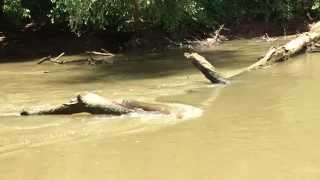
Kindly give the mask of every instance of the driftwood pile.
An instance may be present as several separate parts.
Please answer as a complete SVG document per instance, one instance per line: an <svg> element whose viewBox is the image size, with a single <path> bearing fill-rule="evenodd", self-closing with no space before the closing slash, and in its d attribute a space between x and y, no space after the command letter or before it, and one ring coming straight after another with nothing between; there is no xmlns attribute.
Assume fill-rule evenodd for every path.
<svg viewBox="0 0 320 180"><path fill-rule="evenodd" d="M95 51L86 51L86 53L88 56L88 58L86 59L68 60L61 60L61 58L67 53L63 52L56 57L53 58L51 55L41 58L37 63L37 64L41 64L47 62L49 62L57 64L62 64L75 63L86 62L91 65L93 65L101 63L103 61L111 60L110 59L110 57L116 56L115 55L109 52L104 49L101 49L101 52Z"/></svg>

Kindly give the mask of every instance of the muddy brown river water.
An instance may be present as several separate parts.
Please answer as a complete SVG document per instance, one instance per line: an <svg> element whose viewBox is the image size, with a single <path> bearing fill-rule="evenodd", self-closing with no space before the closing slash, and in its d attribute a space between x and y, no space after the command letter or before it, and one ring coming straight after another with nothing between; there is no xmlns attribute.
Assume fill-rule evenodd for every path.
<svg viewBox="0 0 320 180"><path fill-rule="evenodd" d="M86 180L90 179L129 180L151 179L156 180L271 180L318 180L320 176L320 140L320 97L320 54L308 54L299 56L287 62L272 67L251 72L235 77L230 85L214 87L178 53L142 55L123 55L122 60L113 65L88 66L84 65L57 65L51 64L35 65L37 61L26 61L15 63L0 63L0 180ZM119 117L77 115L73 116L40 116L22 117L16 116L23 108L40 107L63 103L75 95L83 92L94 92L102 96L117 99L125 98L190 105L183 119L155 114L135 114ZM241 40L229 42L204 53L219 70L228 75L254 62L271 45L253 40ZM75 55L66 58L82 58Z"/></svg>

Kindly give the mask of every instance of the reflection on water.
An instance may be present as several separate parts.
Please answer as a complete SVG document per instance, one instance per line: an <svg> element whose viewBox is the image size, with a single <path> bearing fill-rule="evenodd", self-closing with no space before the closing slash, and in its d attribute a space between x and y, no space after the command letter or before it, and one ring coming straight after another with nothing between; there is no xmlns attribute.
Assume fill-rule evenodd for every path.
<svg viewBox="0 0 320 180"><path fill-rule="evenodd" d="M233 180L240 179L253 180L258 179L295 180L320 178L320 142L316 140L320 133L320 111L318 102L320 87L317 83L320 79L320 54L302 55L290 61L273 67L244 74L236 78L227 86L213 87L179 54L139 57L116 65L94 66L69 65L63 66L49 64L35 65L35 61L22 63L0 64L0 147L0 179L48 180L87 179L175 179L180 180L209 179ZM181 119L153 114L117 117L95 116L49 116L21 117L13 116L20 110L29 106L33 107L63 103L75 95L84 92L96 92L100 95L114 99L128 98L149 101L158 101L191 105L203 109L203 114L199 117ZM251 63L270 45L249 41L234 41L205 52L211 62L227 75ZM191 117L200 111L188 106ZM42 71L50 71L45 75Z"/></svg>

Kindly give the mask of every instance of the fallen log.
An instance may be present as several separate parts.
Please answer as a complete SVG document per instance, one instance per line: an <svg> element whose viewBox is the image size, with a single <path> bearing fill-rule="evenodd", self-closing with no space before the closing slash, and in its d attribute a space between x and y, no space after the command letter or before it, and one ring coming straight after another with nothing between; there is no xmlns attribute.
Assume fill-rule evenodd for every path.
<svg viewBox="0 0 320 180"><path fill-rule="evenodd" d="M218 72L217 71L205 58L197 53L186 53L184 54L186 58L191 59L192 64L198 69L202 72L203 75L213 83L216 84L216 83L221 84L226 84L228 81Z"/></svg>
<svg viewBox="0 0 320 180"><path fill-rule="evenodd" d="M279 47L272 47L268 50L266 54L255 63L234 74L231 77L238 75L251 70L258 69L262 67L267 66L280 62L285 61L291 57L296 55L308 49L308 48L316 46L318 41L320 40L320 21L311 27L309 32L306 32L298 36L298 37ZM226 78L221 75L215 69L204 57L196 53L185 53L185 57L189 59L191 58L194 65L213 83L225 83L227 82Z"/></svg>
<svg viewBox="0 0 320 180"><path fill-rule="evenodd" d="M139 112L143 111L150 112L156 112L166 114L170 114L170 108L167 106L161 104L149 103L127 100L121 102L117 102L111 101L100 96L95 94L87 94L85 95L79 95L74 99L69 102L68 103L42 110L37 110L39 109L29 111L23 110L20 114L21 116L36 115L67 115L81 113L85 112L87 113L94 114L117 115L122 115L135 112Z"/></svg>
<svg viewBox="0 0 320 180"><path fill-rule="evenodd" d="M288 59L288 58L296 55L302 52L320 40L320 33L316 32L307 32L302 34L296 38L290 41L284 45L277 48L273 47L269 49L269 50L265 55L265 56L255 63L247 68L247 70L257 69L258 68L262 66L270 65L275 63L284 61Z"/></svg>

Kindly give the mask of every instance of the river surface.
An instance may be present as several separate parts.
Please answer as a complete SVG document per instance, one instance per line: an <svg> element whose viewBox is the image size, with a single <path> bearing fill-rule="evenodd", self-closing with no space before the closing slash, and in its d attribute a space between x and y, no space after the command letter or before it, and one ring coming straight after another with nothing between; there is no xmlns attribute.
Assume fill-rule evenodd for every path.
<svg viewBox="0 0 320 180"><path fill-rule="evenodd" d="M320 137L320 54L307 54L296 57L287 62L268 68L246 73L236 77L226 86L213 86L184 58L182 52L139 55L132 54L123 55L112 65L103 65L91 66L81 64L57 65L49 63L37 65L35 60L27 60L14 63L0 63L0 180L86 180L90 179L129 180L244 180L320 180L320 141L316 138ZM67 116L43 116L21 117L17 116L22 109L39 108L66 102L78 93L93 92L111 99L132 99L189 105L183 118L179 118L156 114L136 114L118 117L79 115ZM254 40L239 40L225 43L221 46L204 51L203 54L224 74L229 75L252 63L272 45ZM83 58L79 55L64 58Z"/></svg>

